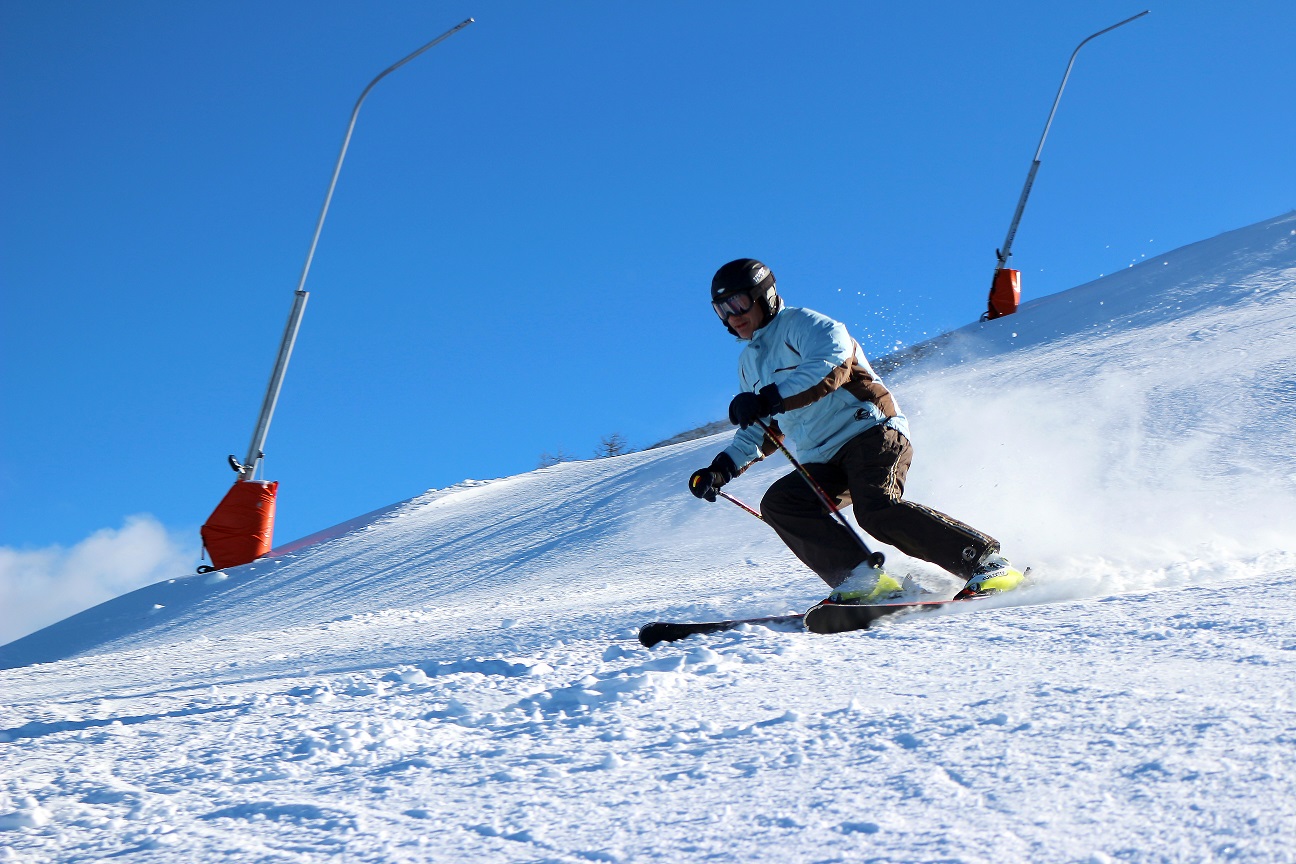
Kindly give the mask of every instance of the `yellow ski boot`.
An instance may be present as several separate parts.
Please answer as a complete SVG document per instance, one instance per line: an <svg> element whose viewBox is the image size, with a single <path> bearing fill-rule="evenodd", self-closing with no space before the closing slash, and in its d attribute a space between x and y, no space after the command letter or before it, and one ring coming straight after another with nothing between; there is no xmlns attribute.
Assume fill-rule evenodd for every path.
<svg viewBox="0 0 1296 864"><path fill-rule="evenodd" d="M964 588L955 595L955 599L999 593L1017 588L1024 579L1024 573L1013 567L1011 563L996 550L983 556Z"/></svg>
<svg viewBox="0 0 1296 864"><path fill-rule="evenodd" d="M898 581L879 568L868 566L863 566L856 569L848 579L836 587L826 602L841 604L865 605L900 596L903 592L903 587Z"/></svg>

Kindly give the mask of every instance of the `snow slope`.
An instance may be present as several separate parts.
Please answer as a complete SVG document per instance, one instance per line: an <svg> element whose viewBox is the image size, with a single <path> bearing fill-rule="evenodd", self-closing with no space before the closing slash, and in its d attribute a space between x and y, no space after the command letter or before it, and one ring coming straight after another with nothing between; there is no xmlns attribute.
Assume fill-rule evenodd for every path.
<svg viewBox="0 0 1296 864"><path fill-rule="evenodd" d="M921 346L888 378L913 422L917 457L907 493L995 533L1016 560L1034 565L1035 585L974 610L952 609L833 638L756 628L643 650L633 634L645 620L777 613L803 608L824 593L765 527L736 507L693 500L683 480L723 445L723 435L612 459L563 464L521 476L436 490L285 548L254 565L151 585L0 648L0 861L91 861L124 854L137 861L1296 861L1296 381L1296 213L1190 246ZM751 503L786 466L771 458L729 487ZM890 566L947 595L954 580L888 549Z"/></svg>

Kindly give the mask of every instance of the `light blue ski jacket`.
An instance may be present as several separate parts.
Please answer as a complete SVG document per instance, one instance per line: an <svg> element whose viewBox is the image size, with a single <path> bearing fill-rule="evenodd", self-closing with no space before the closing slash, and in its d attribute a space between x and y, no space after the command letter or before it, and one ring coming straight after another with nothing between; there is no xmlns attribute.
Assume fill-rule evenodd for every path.
<svg viewBox="0 0 1296 864"><path fill-rule="evenodd" d="M770 384L775 384L785 410L766 422L775 434L784 434L794 443L799 459L806 463L828 462L846 442L865 431L884 424L909 437L908 425L894 398L871 367L858 343L850 336L844 324L808 309L785 306L764 326L755 332L739 357L740 390L757 392ZM778 448L757 425L739 430L725 452L740 472Z"/></svg>

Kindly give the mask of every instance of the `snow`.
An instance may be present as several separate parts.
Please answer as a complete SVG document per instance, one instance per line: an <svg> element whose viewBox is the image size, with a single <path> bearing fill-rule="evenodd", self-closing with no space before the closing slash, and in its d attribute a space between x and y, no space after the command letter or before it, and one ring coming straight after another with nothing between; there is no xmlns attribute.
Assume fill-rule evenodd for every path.
<svg viewBox="0 0 1296 864"><path fill-rule="evenodd" d="M1033 565L1033 585L983 604L882 621L871 631L827 637L756 626L644 650L633 637L644 621L778 614L804 608L824 593L764 526L731 504L696 502L683 483L724 444L725 435L430 492L289 545L246 567L167 580L100 605L0 649L0 861L500 861L1296 861L1296 344L1296 213L1189 246L918 347L889 378L914 426L917 455L907 494L997 534L1015 561ZM788 467L773 457L727 487L751 504ZM953 578L887 549L891 568L948 597Z"/></svg>

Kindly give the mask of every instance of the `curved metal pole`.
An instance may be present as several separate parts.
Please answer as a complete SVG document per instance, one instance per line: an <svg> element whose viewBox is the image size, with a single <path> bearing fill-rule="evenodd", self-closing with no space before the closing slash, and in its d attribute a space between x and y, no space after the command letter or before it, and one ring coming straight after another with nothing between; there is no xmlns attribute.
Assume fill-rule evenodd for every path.
<svg viewBox="0 0 1296 864"><path fill-rule="evenodd" d="M263 455L263 448L304 312L309 294L304 288L331 200L362 104L375 85L389 74L474 22L474 18L468 18L378 74L364 89L354 106L342 145L317 222L295 294L294 301L279 349L255 429L244 462L233 466L238 473L237 482L251 480Z"/></svg>
<svg viewBox="0 0 1296 864"><path fill-rule="evenodd" d="M1148 14L1150 10L1145 10L1137 14L1086 37L1073 51L1055 98L1038 145L1005 240L1001 248L996 251L997 259L996 274L1005 267L1011 252L1011 247L1038 169L1040 165L1040 156L1064 89L1079 51L1089 41Z"/></svg>

